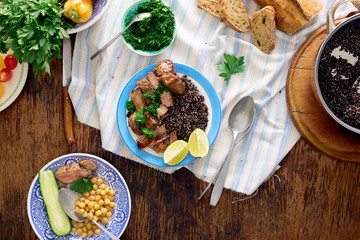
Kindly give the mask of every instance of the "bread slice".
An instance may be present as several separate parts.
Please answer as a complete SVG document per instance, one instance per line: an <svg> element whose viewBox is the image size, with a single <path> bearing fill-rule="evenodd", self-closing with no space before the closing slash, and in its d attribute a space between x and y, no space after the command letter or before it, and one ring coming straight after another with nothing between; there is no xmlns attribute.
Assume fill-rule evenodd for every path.
<svg viewBox="0 0 360 240"><path fill-rule="evenodd" d="M243 0L221 0L220 3L220 9L222 13L222 22L223 22L233 29L239 32L245 32L249 31L250 27L250 21L247 10L245 4Z"/></svg>
<svg viewBox="0 0 360 240"><path fill-rule="evenodd" d="M276 14L275 19L277 27L290 35L294 34L296 32L304 25L319 13L323 8L321 4L315 0L254 0L259 7L263 8L269 5L274 7Z"/></svg>
<svg viewBox="0 0 360 240"><path fill-rule="evenodd" d="M198 0L198 7L206 11L212 15L216 17L221 18L222 16L222 14L219 7L220 1L221 0Z"/></svg>
<svg viewBox="0 0 360 240"><path fill-rule="evenodd" d="M260 49L263 52L267 53L272 51L275 47L275 29L276 25L275 20L275 8L271 6L266 6L254 14L251 20L251 25L250 29L253 41L256 47Z"/></svg>

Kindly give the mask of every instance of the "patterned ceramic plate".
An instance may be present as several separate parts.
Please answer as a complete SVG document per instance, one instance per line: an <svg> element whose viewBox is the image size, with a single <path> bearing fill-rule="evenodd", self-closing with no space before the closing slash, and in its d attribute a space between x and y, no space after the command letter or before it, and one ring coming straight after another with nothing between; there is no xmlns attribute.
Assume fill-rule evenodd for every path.
<svg viewBox="0 0 360 240"><path fill-rule="evenodd" d="M120 237L124 231L129 221L131 209L131 203L130 194L126 183L120 173L110 164L106 161L96 156L82 153L75 153L58 157L44 166L41 170L52 170L55 172L57 168L66 165L77 162L83 158L91 159L97 165L98 169L94 172L94 176L97 177L101 176L105 181L108 184L115 190L115 199L116 207L113 211L113 215L110 219L110 222L105 225L106 229L114 234L115 236ZM52 231L48 219L39 184L38 174L34 179L29 190L27 202L27 207L28 217L32 227L36 234L40 239L73 240L78 239L82 239L80 235L73 233L71 233L65 236L56 236ZM111 239L103 232L98 236L94 235L85 239L98 239L96 240Z"/></svg>
<svg viewBox="0 0 360 240"><path fill-rule="evenodd" d="M120 95L117 108L117 125L122 138L130 150L139 158L153 165L164 167L175 167L185 165L191 163L197 159L189 154L187 156L183 161L176 165L171 166L164 163L163 158L163 153L157 153L149 147L141 150L137 148L136 140L139 138L133 131L129 129L126 114L127 113L126 106L126 100L129 100L129 95L132 90L136 88L136 81L147 76L147 72L153 71L157 64L155 64L145 68L137 73L130 79ZM208 125L204 132L206 132L211 146L215 140L220 128L221 120L221 105L217 94L211 83L199 72L193 68L184 64L174 63L178 76L187 75L188 77L197 88L199 92L205 99L205 103L208 107Z"/></svg>
<svg viewBox="0 0 360 240"><path fill-rule="evenodd" d="M67 30L68 33L71 34L79 32L86 29L98 21L102 16L103 15L110 4L111 2L111 0L92 0L93 7L93 11L92 15L89 20L83 23L80 23L76 25L76 26L72 28Z"/></svg>
<svg viewBox="0 0 360 240"><path fill-rule="evenodd" d="M3 88L3 93L1 97L0 95L0 112L5 109L14 102L21 92L25 84L27 78L28 72L28 63L24 63L22 64L18 64L16 68L11 71L12 76L10 80L6 82L1 82L1 84ZM5 58L7 54L12 54L12 50L8 50L10 51L6 54L0 54Z"/></svg>

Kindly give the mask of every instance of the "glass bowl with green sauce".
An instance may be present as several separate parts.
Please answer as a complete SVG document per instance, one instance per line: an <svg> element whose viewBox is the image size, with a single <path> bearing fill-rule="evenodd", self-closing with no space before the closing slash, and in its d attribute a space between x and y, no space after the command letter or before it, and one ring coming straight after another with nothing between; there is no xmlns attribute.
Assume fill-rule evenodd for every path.
<svg viewBox="0 0 360 240"><path fill-rule="evenodd" d="M123 35L123 40L127 47L139 55L148 56L153 56L159 54L165 50L171 45L175 38L176 30L175 16L171 8L167 6L160 0L141 0L132 4L126 11L121 22L121 29L124 29L136 15L145 12L150 12L150 17L144 19L140 22L136 22L125 31Z"/></svg>

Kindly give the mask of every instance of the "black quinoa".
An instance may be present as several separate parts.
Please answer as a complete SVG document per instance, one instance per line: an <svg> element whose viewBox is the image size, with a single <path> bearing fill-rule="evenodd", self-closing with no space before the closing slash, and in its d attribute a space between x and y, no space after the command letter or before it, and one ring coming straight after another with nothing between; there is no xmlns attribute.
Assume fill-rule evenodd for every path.
<svg viewBox="0 0 360 240"><path fill-rule="evenodd" d="M359 88L353 87L353 86L357 78L360 77L360 20L356 20L348 24L335 34L332 37L328 42L322 54L320 63L318 76L320 89L324 99L330 109L339 119L352 126L360 129L360 95L357 90ZM346 59L338 58L331 56L331 52L340 46L341 47L340 51L346 51L350 53L358 59L354 67Z"/></svg>
<svg viewBox="0 0 360 240"><path fill-rule="evenodd" d="M182 75L181 80L185 83L186 89L186 93L183 95L175 95L175 105L168 109L169 116L163 120L166 125L168 132L176 130L178 131L178 139L181 139L187 141L190 135L194 129L199 128L205 131L208 123L208 108L204 102L205 98L199 92L196 86L190 80L187 75Z"/></svg>

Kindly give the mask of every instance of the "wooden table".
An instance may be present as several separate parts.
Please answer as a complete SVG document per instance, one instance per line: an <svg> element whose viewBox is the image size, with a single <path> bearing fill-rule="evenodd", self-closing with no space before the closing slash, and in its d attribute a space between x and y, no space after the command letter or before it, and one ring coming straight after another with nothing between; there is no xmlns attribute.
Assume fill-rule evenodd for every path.
<svg viewBox="0 0 360 240"><path fill-rule="evenodd" d="M66 144L63 126L62 89L62 63L60 59L52 62L52 77L42 74L37 81L30 69L25 87L16 101L6 109L0 113L0 174L1 178L0 211L0 239L33 239L37 238L29 223L26 205L28 190L33 179L40 169L49 161L61 155L79 152L94 154L107 160L119 170L127 183L131 193L132 207L130 221L121 239L299 239L360 239L360 164L339 161L326 156L301 139L283 160L276 174L280 177L281 183L277 178L268 180L260 187L257 195L245 201L231 202L245 196L226 189L217 206L212 208L209 204L210 190L200 202L198 197L207 184L185 169L180 170L171 175L166 174L118 156L102 149L99 131L74 120L74 131L76 143L70 147Z"/></svg>

